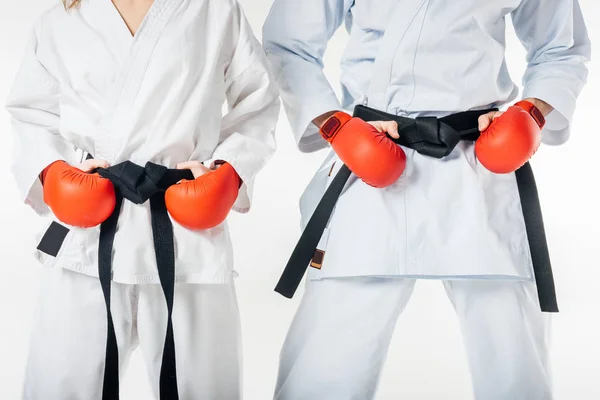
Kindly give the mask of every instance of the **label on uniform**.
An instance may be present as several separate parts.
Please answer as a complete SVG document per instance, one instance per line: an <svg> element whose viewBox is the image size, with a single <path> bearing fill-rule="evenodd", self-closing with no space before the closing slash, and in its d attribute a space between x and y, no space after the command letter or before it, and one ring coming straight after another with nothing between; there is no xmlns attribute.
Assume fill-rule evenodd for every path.
<svg viewBox="0 0 600 400"><path fill-rule="evenodd" d="M318 244L310 264L310 266L317 269L321 269L324 260L325 252L327 245L330 230L327 226L324 231Z"/></svg>

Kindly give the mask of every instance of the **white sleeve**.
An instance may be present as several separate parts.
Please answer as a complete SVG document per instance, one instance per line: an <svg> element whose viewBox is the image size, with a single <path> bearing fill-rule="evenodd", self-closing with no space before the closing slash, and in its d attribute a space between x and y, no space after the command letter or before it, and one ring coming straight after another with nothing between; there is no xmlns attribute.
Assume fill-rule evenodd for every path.
<svg viewBox="0 0 600 400"><path fill-rule="evenodd" d="M27 46L24 58L6 104L6 108L12 117L12 124L14 136L14 155L12 171L15 177L22 201L28 204L39 214L46 214L49 210L43 200L43 193L41 184L38 178L43 169L56 160L64 160L72 164L78 162L75 147L64 139L60 133L60 122L59 107L60 87L57 81L52 77L39 58L40 35L36 28Z"/></svg>
<svg viewBox="0 0 600 400"><path fill-rule="evenodd" d="M570 125L578 96L587 80L588 70L585 64L590 60L591 47L584 20L577 0L523 0L517 9L512 12L512 18L516 33L527 51L527 59L528 65L523 80L524 89L523 98L539 98L555 108L547 117L547 122L543 132L543 141L548 144L562 144L568 140L570 133Z"/></svg>
<svg viewBox="0 0 600 400"><path fill-rule="evenodd" d="M233 210L246 213L250 208L254 178L275 152L276 146L274 134L280 108L279 95L268 70L266 58L263 50L253 33L242 11L238 6L235 18L240 31L235 34L237 42L234 46L235 50L225 72L226 97L229 109L228 113L223 117L219 143L213 155L213 159L226 161L231 164L244 182Z"/></svg>
<svg viewBox="0 0 600 400"><path fill-rule="evenodd" d="M313 119L329 111L342 109L340 102L323 72L323 57L329 40L346 17L353 2L352 0L275 0L263 29L263 42L267 56L274 73L291 126L300 150L306 152L316 151L328 145L320 136L317 127L312 123Z"/></svg>

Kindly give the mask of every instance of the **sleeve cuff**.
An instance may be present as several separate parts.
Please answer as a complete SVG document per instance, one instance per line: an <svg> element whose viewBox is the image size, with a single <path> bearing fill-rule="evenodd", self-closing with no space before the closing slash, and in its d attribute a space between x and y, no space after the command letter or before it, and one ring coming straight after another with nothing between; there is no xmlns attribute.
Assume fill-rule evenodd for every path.
<svg viewBox="0 0 600 400"><path fill-rule="evenodd" d="M546 123L542 131L542 142L549 145L560 145L565 143L570 137L570 123L575 109L576 99L571 91L556 89L561 86L560 83L544 80L545 81L530 84L524 90L522 98L537 98L551 105L554 109L551 113L546 116Z"/></svg>
<svg viewBox="0 0 600 400"><path fill-rule="evenodd" d="M56 149L46 149L42 155L39 150L33 152L35 156L29 157L25 163L17 159L13 164L13 173L16 180L20 195L20 200L31 207L38 215L47 215L50 211L43 198L43 187L39 179L39 174L50 164L58 160L63 160L72 165L79 163L76 157L75 151L69 152L65 148L63 152Z"/></svg>
<svg viewBox="0 0 600 400"><path fill-rule="evenodd" d="M297 107L285 107L289 110L288 114L299 150L306 153L317 151L322 149L328 147L328 143L321 137L318 127L313 123L313 119L327 112L341 110L343 109L339 101L335 95L332 93L321 98L302 99L302 107L298 103ZM300 110L299 112L294 110Z"/></svg>
<svg viewBox="0 0 600 400"><path fill-rule="evenodd" d="M248 165L248 161L241 160L233 154L230 153L217 151L213 156L210 162L221 160L226 162L233 166L236 171L243 182L239 190L238 196L232 208L235 211L241 213L247 213L251 209L252 203L252 196L254 187L255 171L258 171L265 165L258 160L254 160L254 165Z"/></svg>

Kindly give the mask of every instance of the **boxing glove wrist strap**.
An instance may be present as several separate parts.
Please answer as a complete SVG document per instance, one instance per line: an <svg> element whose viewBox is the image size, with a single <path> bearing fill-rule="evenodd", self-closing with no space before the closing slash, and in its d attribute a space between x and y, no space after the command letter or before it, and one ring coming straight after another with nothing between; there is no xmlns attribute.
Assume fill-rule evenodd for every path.
<svg viewBox="0 0 600 400"><path fill-rule="evenodd" d="M344 112L337 112L327 119L320 129L320 133L322 137L330 143L332 142L337 134L343 127L346 123L352 119L350 115Z"/></svg>
<svg viewBox="0 0 600 400"><path fill-rule="evenodd" d="M544 126L546 121L544 116L538 108L532 103L525 100L523 100L516 103L515 105L523 109L528 112L538 125L541 130Z"/></svg>

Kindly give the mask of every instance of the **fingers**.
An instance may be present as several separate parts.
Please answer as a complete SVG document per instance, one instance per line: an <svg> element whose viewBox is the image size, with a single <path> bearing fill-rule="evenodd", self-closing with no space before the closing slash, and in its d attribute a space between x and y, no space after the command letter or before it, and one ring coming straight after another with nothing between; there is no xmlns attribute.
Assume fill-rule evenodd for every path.
<svg viewBox="0 0 600 400"><path fill-rule="evenodd" d="M478 127L480 132L482 132L488 128L491 125L492 121L502 115L504 113L501 111L494 111L481 115L478 119Z"/></svg>
<svg viewBox="0 0 600 400"><path fill-rule="evenodd" d="M182 162L177 164L176 167L176 169L188 169L204 167L205 166L201 163L197 161L185 161L187 162Z"/></svg>
<svg viewBox="0 0 600 400"><path fill-rule="evenodd" d="M194 178L198 178L198 177L203 175L210 171L210 169L200 162L196 161L188 161L177 164L176 168L179 169L189 169L192 173L194 176Z"/></svg>
<svg viewBox="0 0 600 400"><path fill-rule="evenodd" d="M110 166L108 162L104 160L96 159L89 159L75 166L77 168L84 172L89 172L98 168L107 168Z"/></svg>
<svg viewBox="0 0 600 400"><path fill-rule="evenodd" d="M370 121L372 122L367 122L376 128L379 132L384 132L388 134L390 136L395 139L398 139L399 137L398 129L398 125L396 121Z"/></svg>

